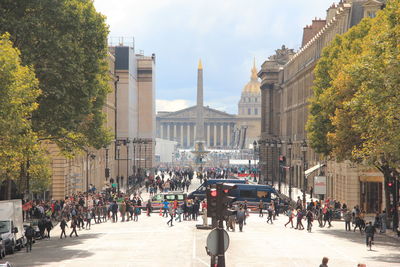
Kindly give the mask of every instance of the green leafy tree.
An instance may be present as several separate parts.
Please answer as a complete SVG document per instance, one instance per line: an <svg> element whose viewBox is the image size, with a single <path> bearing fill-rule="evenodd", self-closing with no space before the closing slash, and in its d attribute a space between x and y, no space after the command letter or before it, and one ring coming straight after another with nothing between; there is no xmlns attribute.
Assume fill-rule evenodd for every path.
<svg viewBox="0 0 400 267"><path fill-rule="evenodd" d="M400 39L400 1L389 0L385 9L379 12L375 19L365 19L347 33L338 37L325 49L322 57L315 70L315 77L314 96L311 101L311 113L307 126L312 147L318 152L333 156L339 160L350 160L375 167L382 172L385 179L386 201L386 207L389 208L390 192L386 182L394 179L398 179L400 158L400 86L400 51L399 47Z"/></svg>
<svg viewBox="0 0 400 267"><path fill-rule="evenodd" d="M109 90L108 80L107 49L107 41L108 29L106 25L104 16L96 12L92 0L39 0L35 1L17 0L2 0L0 4L0 32L9 32L14 45L21 51L23 64L33 66L43 94L38 98L39 106L32 116L33 130L38 133L39 138L53 140L63 149L68 152L72 152L77 148L88 146L100 148L112 141L109 130L105 128L105 118L102 110Z"/></svg>
<svg viewBox="0 0 400 267"><path fill-rule="evenodd" d="M32 125L31 120L32 114L38 107L36 100L40 95L39 84L31 67L21 65L20 53L17 49L13 48L13 44L9 39L9 34L0 35L0 139L0 180L6 180L8 186L7 197L11 197L11 180L15 180L20 177L21 163L25 161L26 151L34 149L33 144L37 141L37 136L32 130ZM48 165L35 164L35 169L46 169ZM43 159L40 155L37 160Z"/></svg>

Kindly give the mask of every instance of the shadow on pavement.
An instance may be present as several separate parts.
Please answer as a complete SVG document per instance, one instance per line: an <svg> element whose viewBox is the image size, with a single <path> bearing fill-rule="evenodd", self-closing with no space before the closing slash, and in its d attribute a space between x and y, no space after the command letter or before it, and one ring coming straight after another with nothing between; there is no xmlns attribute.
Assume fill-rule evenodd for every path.
<svg viewBox="0 0 400 267"><path fill-rule="evenodd" d="M349 231L347 232L343 230L333 229L328 229L319 231L319 233L333 236L351 241L365 246L365 234L360 234L359 230L357 232ZM374 244L372 247L373 251L371 251L371 254L378 251L383 251L390 248L391 250L400 248L400 243L398 240L379 234L375 234L374 239ZM367 258L375 261L391 263L400 263L400 253L393 252L391 253L379 256L372 256Z"/></svg>
<svg viewBox="0 0 400 267"><path fill-rule="evenodd" d="M84 242L84 240L89 239L98 238L102 236L102 234L85 234L79 235L79 231L78 233L79 237L70 237L59 239L59 236L55 236L48 240L38 240L32 247L32 251L28 253L26 252L25 248L19 252L13 255L8 255L5 259L13 264L17 267L23 267L42 266L43 264L62 261L72 259L76 259L89 257L94 254L85 249L84 250L76 249L69 249L65 247L78 245Z"/></svg>

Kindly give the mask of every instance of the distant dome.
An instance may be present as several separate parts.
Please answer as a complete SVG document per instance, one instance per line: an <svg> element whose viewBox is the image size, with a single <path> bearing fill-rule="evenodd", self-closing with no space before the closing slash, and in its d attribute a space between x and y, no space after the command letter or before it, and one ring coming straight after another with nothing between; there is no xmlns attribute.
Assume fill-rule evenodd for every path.
<svg viewBox="0 0 400 267"><path fill-rule="evenodd" d="M260 83L257 76L257 70L254 61L253 67L251 71L251 77L250 82L247 83L244 87L242 91L243 93L247 93L260 94Z"/></svg>

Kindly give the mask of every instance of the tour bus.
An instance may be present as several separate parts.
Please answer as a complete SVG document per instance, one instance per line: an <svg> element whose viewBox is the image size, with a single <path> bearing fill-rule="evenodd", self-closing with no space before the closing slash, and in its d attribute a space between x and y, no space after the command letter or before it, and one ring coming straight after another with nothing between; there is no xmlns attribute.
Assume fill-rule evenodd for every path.
<svg viewBox="0 0 400 267"><path fill-rule="evenodd" d="M193 199L196 197L200 200L202 200L206 198L206 189L211 185L219 183L229 183L240 184L244 184L248 183L248 181L244 179L210 179L206 181L201 185L194 191L190 193L189 192L188 199Z"/></svg>

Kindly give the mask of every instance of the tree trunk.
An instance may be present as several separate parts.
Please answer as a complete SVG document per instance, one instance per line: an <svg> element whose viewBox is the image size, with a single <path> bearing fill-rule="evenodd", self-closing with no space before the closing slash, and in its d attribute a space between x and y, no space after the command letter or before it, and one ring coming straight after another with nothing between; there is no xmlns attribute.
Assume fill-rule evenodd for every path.
<svg viewBox="0 0 400 267"><path fill-rule="evenodd" d="M7 176L7 192L6 199L9 200L11 199L11 190L12 192L11 188L12 190L11 185L11 181L10 177Z"/></svg>

